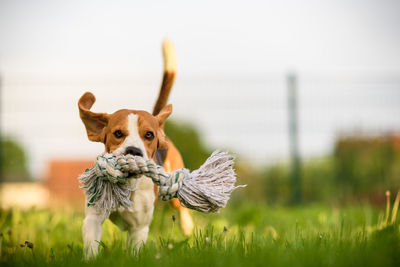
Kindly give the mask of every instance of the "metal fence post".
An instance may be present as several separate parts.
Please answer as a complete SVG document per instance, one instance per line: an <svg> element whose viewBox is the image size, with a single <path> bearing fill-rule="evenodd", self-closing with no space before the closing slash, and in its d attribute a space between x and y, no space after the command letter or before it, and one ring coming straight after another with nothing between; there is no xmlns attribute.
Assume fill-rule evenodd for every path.
<svg viewBox="0 0 400 267"><path fill-rule="evenodd" d="M289 132L290 158L291 162L290 173L292 189L292 200L293 204L300 204L302 199L301 180L300 158L299 154L298 145L298 114L297 91L297 78L294 72L287 75L288 99L288 110Z"/></svg>

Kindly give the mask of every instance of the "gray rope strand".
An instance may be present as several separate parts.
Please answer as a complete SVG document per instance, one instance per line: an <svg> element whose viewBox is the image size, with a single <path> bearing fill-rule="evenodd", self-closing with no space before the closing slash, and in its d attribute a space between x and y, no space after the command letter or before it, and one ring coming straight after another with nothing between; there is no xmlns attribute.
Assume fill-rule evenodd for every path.
<svg viewBox="0 0 400 267"><path fill-rule="evenodd" d="M155 164L153 160L145 160L144 158L130 155L116 157L112 154L108 153L103 153L97 157L94 167L85 171L79 179L85 192L88 206L94 206L97 210L106 212L107 214L121 206L130 209L131 205L130 196L131 192L137 189L129 187L129 179L133 179L138 178L144 175L152 179L154 183L159 186L159 198L165 201L174 198L178 198L183 206L205 213L214 212L218 212L221 208L225 207L232 191L241 186L235 186L236 179L233 167L234 161L234 157L225 152L215 151L200 168L191 173L186 169L180 169L168 174L162 167Z"/></svg>

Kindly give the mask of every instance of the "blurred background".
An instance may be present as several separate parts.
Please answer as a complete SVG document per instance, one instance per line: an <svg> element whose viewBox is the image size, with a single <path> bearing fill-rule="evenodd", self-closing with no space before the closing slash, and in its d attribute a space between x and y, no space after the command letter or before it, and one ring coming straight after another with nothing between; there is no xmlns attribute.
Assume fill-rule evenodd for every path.
<svg viewBox="0 0 400 267"><path fill-rule="evenodd" d="M340 1L148 1L14 1L2 0L0 6L1 180L0 194L2 206L46 206L56 204L77 204L82 209L83 193L78 187L77 176L84 171L103 150L103 144L89 142L78 113L77 100L86 91L91 91L97 98L93 111L111 113L122 108L151 110L158 94L162 76L161 42L167 36L175 45L178 58L178 75L170 97L174 110L165 131L182 152L186 166L192 169L197 168L214 149L227 149L237 155L238 180L249 186L234 193L233 203L246 202L280 205L315 203L383 203L385 190L397 191L400 187L400 3L394 0Z"/></svg>

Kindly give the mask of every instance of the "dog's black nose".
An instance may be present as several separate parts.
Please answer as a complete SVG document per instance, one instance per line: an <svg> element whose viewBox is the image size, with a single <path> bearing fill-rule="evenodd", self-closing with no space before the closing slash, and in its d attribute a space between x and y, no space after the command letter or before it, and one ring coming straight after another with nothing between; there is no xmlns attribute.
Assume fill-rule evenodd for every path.
<svg viewBox="0 0 400 267"><path fill-rule="evenodd" d="M126 155L130 154L134 156L138 156L143 157L143 153L139 148L132 146L128 146L130 147L127 147L125 151L125 155Z"/></svg>

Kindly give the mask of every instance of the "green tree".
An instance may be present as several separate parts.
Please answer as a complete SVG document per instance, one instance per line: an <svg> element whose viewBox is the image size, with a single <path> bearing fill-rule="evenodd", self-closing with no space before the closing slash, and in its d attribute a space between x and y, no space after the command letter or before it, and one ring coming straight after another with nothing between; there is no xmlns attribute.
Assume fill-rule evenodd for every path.
<svg viewBox="0 0 400 267"><path fill-rule="evenodd" d="M172 140L175 145L182 155L186 168L193 170L199 168L202 163L207 159L210 154L210 151L206 147L203 142L197 129L192 125L188 123L182 122L178 122L171 120L167 120L165 127L166 134L170 140Z"/></svg>
<svg viewBox="0 0 400 267"><path fill-rule="evenodd" d="M7 138L1 139L0 144L0 152L1 180L6 181L18 181L29 180L30 178L29 172L27 166L27 159L26 154L23 148L17 141Z"/></svg>

